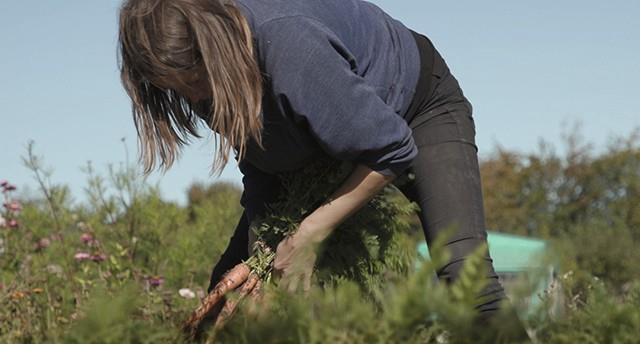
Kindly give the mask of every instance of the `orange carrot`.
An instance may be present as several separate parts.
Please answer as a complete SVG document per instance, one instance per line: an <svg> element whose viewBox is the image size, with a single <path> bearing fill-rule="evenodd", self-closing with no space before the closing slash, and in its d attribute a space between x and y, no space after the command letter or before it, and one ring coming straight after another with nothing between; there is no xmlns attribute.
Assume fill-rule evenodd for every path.
<svg viewBox="0 0 640 344"><path fill-rule="evenodd" d="M257 301L261 294L262 282L263 281L259 280L258 281L256 285L253 289L250 294L250 296L252 299Z"/></svg>
<svg viewBox="0 0 640 344"><path fill-rule="evenodd" d="M223 276L221 280L209 294L203 299L201 304L192 314L183 326L183 331L192 337L195 337L197 333L201 323L219 303L227 292L236 288L248 279L250 272L250 268L244 263L242 263L237 265Z"/></svg>
<svg viewBox="0 0 640 344"><path fill-rule="evenodd" d="M249 297L248 302L248 311L249 313L254 315L258 313L259 309L258 305L262 303L263 299L262 289L262 285L263 281L259 279L255 286L252 290L248 296Z"/></svg>
<svg viewBox="0 0 640 344"><path fill-rule="evenodd" d="M251 273L245 283L240 287L239 294L234 300L227 300L215 323L215 327L218 328L224 325L225 322L232 316L236 309L238 305L255 287L259 280L258 274Z"/></svg>

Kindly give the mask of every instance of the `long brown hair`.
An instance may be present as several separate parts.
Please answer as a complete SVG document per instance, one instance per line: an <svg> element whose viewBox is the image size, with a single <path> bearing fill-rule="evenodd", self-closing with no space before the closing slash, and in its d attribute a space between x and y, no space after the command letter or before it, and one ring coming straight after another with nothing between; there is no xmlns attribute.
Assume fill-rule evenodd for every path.
<svg viewBox="0 0 640 344"><path fill-rule="evenodd" d="M217 153L212 168L212 173L220 173L228 161L230 152L233 148L241 159L245 155L247 139L254 138L260 145L262 124L260 116L262 93L262 77L254 52L252 36L248 22L231 0L126 0L120 9L119 24L119 60L122 83L132 101L132 112L138 136L139 151L145 174L149 174L158 165L165 171L170 168L178 156L183 145L189 143L190 136L201 137L197 132L198 113L207 120L209 127L221 135L215 138ZM206 90L206 100L197 102L179 90ZM186 75L197 76L198 86L189 85Z"/></svg>

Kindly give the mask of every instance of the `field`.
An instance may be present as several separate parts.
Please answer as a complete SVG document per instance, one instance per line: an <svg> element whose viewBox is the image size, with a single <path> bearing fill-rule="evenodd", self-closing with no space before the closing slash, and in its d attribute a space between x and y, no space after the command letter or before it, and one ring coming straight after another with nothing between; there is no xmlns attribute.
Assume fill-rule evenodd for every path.
<svg viewBox="0 0 640 344"><path fill-rule="evenodd" d="M194 185L188 191L189 204L182 206L161 199L159 189L143 180L134 166L109 167L103 174L86 165L86 202L75 203L67 187L55 183L55 175L29 145L23 161L33 175L38 194L23 195L8 179L1 182L3 205L0 222L0 343L137 343L178 341L180 324L198 304L207 286L210 271L224 249L241 213L239 187L230 184ZM573 139L567 141L567 153L561 157L544 144L538 152L528 154L499 150L481 163L488 228L546 239L552 244L554 255L560 262L561 298L551 298L552 290L540 294L541 307L523 322L537 343L635 343L640 332L640 186L640 148L637 135L614 140L604 152L596 154L585 144ZM471 262L465 270L464 281L449 289L433 282L434 265L447 253L435 253L432 262L421 262L421 269L408 269L406 273L389 276L375 293L365 292L357 284L346 280L314 290L308 295L288 296L277 290L268 290L269 300L260 311L243 308L225 328L214 334L214 342L320 343L481 342L478 336L492 334L483 340L495 343L506 332L506 325L479 333L471 326L473 278L479 273ZM391 258L412 264L416 263L415 245L423 240L415 218L405 217L407 230L398 241L404 256ZM389 201L408 206L402 198L389 194ZM525 282L521 294L513 295L514 300L528 292Z"/></svg>

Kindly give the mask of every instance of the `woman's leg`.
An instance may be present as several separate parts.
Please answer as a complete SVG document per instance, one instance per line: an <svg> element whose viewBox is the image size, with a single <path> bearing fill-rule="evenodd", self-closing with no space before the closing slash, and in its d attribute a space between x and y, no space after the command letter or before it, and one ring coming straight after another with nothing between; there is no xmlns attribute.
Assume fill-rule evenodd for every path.
<svg viewBox="0 0 640 344"><path fill-rule="evenodd" d="M486 243L486 234L481 183L475 141L475 128L471 113L471 106L467 103L459 103L454 105L445 105L421 114L420 124L413 129L414 138L419 151L412 166L407 172L415 175L413 180L399 187L408 199L417 203L421 211L419 215L427 243L431 245L439 234L451 226L455 226L456 230L446 241L446 248L451 254L449 261L438 268L437 273L440 280L450 284L458 278L466 258L480 245ZM499 303L506 298L503 288L493 267L492 260L488 251L484 256L483 261L486 272L486 287L478 297L487 297L477 308L482 317L489 317L499 309Z"/></svg>

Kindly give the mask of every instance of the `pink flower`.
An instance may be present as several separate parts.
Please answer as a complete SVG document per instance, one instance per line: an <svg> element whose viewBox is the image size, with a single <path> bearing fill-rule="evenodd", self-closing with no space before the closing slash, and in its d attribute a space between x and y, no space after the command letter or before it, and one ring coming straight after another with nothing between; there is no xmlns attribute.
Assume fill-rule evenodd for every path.
<svg viewBox="0 0 640 344"><path fill-rule="evenodd" d="M12 219L11 218L8 222L8 227L11 228L17 228L19 225L17 221L18 220Z"/></svg>
<svg viewBox="0 0 640 344"><path fill-rule="evenodd" d="M18 212L22 210L22 207L20 203L16 201L13 201L9 206L9 210L16 212Z"/></svg>
<svg viewBox="0 0 640 344"><path fill-rule="evenodd" d="M164 278L160 276L151 276L147 278L147 280L148 284L152 287L157 287L161 286L164 282Z"/></svg>
<svg viewBox="0 0 640 344"><path fill-rule="evenodd" d="M39 250L45 249L45 248L49 247L51 242L50 239L46 238L41 238L36 245L36 249Z"/></svg>
<svg viewBox="0 0 640 344"><path fill-rule="evenodd" d="M92 256L88 253L84 252L79 252L74 255L74 259L77 261L82 261L86 260L91 259Z"/></svg>
<svg viewBox="0 0 640 344"><path fill-rule="evenodd" d="M101 262L105 260L106 260L107 256L105 254L101 253L97 254L91 255L90 259L95 262Z"/></svg>
<svg viewBox="0 0 640 344"><path fill-rule="evenodd" d="M2 205L9 211L14 212L18 212L22 210L22 207L20 203L16 201L12 201L14 202L6 203L6 202Z"/></svg>
<svg viewBox="0 0 640 344"><path fill-rule="evenodd" d="M89 244L93 242L94 240L93 236L89 233L84 233L80 236L80 240L85 244Z"/></svg>

